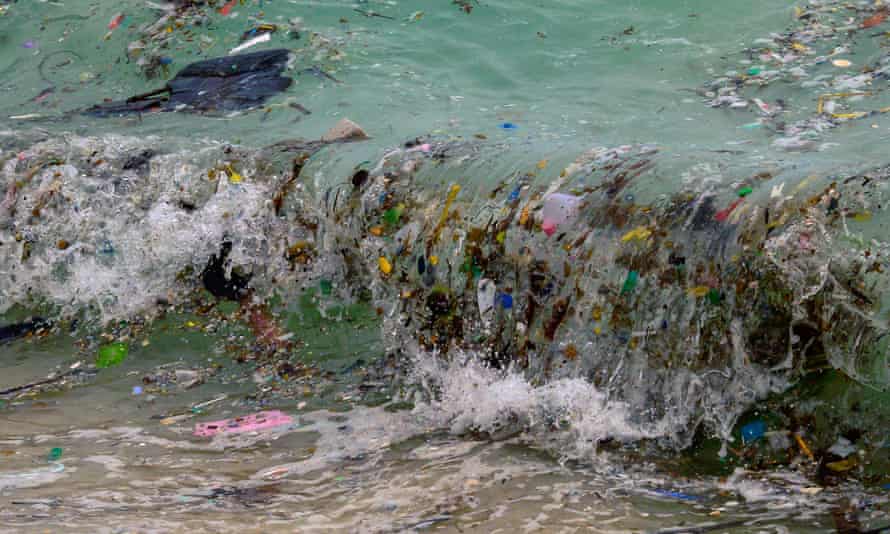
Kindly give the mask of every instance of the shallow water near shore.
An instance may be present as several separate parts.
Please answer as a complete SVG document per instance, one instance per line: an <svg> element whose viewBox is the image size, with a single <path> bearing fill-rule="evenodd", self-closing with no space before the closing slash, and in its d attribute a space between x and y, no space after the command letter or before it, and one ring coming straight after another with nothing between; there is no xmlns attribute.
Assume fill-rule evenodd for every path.
<svg viewBox="0 0 890 534"><path fill-rule="evenodd" d="M233 364L230 357L211 348L204 336L182 331L185 317L170 318L171 332L150 336L151 344L138 352L138 359L62 393L20 398L3 406L1 522L5 531L150 532L158 531L277 532L499 532L504 531L687 532L749 532L834 532L833 512L838 502L850 497L872 510L862 523L883 523L886 499L848 485L816 493L813 484L794 472L737 473L729 478L689 475L667 454L646 458L632 450L606 450L582 462L560 459L559 452L521 434L498 441L455 435L427 423L429 419L391 402L385 393L357 387L361 379L344 370L365 355L343 346L332 352L323 350L308 358L336 371L329 377L304 380L295 397L274 395L259 401L249 364ZM231 417L261 409L280 409L294 416L294 424L265 433L207 439L191 436L194 422ZM76 350L68 340L55 338L5 352L11 360L4 383L18 383L41 374L50 364L69 365ZM142 379L159 370L199 368L219 363L219 372L196 387L154 389ZM162 417L186 416L172 423ZM54 447L62 452L50 459Z"/></svg>
<svg viewBox="0 0 890 534"><path fill-rule="evenodd" d="M887 38L860 28L879 8L871 3L752 1L457 1L453 2L248 0L178 11L162 1L0 2L0 142L4 190L26 191L17 214L0 203L0 325L38 314L60 319L53 328L0 346L0 391L67 374L58 384L11 391L0 399L0 532L145 532L836 532L846 520L863 530L890 524L881 426L887 422L886 316L883 175L890 124L883 108ZM718 204L710 218L733 224L763 212L739 204L796 198L792 215L827 203L835 183L860 185L836 235L807 218L787 241L789 278L807 290L839 274L808 265L862 255L861 275L838 302L866 327L846 334L847 322L817 324L834 336L814 363L781 363L804 334L790 328L761 366L737 347L748 325L727 322L722 342L689 330L688 347L732 347L726 364L716 355L694 360L673 390L659 382L627 394L657 359L623 359L590 341L594 318L567 322L557 340L561 364L522 371L512 351L499 369L483 345L491 336L472 259L464 270L461 248L471 237L445 233L483 326L449 358L406 333L418 318L398 306L422 286L440 258L427 251L419 275L377 260L398 257L423 216L435 245L452 209L478 220L505 208L494 203L552 183L587 193L594 186L566 171L574 166L591 176L616 160L644 177L615 196L641 218L671 210L672 195L704 193ZM269 41L246 50L289 48L294 85L256 110L207 116L181 112L98 119L71 112L159 88L188 63L229 53L244 32L261 24L277 25ZM251 310L188 286L224 239L235 240L234 262L253 266L254 303L266 298L282 350L262 355ZM263 149L287 139L315 140L344 117L362 125L370 140L322 148L310 157L291 197L267 217L283 166ZM407 174L421 151L428 159L403 203L386 204L385 224L371 226L355 215L369 203L351 191L359 168L385 176ZM692 314L673 296L648 310L677 308L674 317L640 319L625 331L605 320L595 324L632 349L655 332L676 331ZM279 409L294 421L271 429L205 438L195 435L195 425ZM803 23L809 11L861 30L849 39L845 30L804 43L775 36ZM696 256L744 255L749 243L718 227ZM815 417L778 428L778 398L791 390ZM806 441L837 420L865 429L808 450ZM628 227L583 233L629 246L654 234ZM95 367L97 349L115 341L129 346L121 365ZM593 258L568 257L553 272L571 273L609 257L604 244ZM526 239L497 234L501 245L549 250L540 232ZM729 301L700 284L679 290L717 307ZM737 427L753 418L771 425L750 444ZM362 269L323 253L343 248L368 260ZM616 300L635 290L638 276L621 273ZM135 172L122 163L148 147L154 152ZM737 93L750 100L742 110L714 102ZM769 73L799 65L807 68L769 85ZM580 275L589 295L609 275ZM694 242L689 223L664 230ZM663 280L641 276L643 290L659 291ZM387 242L377 251L364 238L379 231ZM494 328L520 328L510 319ZM159 59L151 73L143 59Z"/></svg>

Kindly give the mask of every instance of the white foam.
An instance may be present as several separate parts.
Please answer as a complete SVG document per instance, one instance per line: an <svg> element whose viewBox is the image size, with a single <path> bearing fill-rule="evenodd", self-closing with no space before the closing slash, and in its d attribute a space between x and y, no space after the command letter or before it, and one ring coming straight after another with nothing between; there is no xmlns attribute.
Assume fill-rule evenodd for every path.
<svg viewBox="0 0 890 534"><path fill-rule="evenodd" d="M428 420L433 426L449 428L452 433L461 434L471 431L485 432L495 436L523 431L532 435L551 436L557 435L574 444L577 453L584 454L595 451L597 444L606 439L615 439L628 441L664 435L664 428L657 425L641 425L631 421L631 411L626 403L610 400L592 384L579 378L561 379L538 386L533 385L521 374L514 370L497 370L483 364L471 354L462 353L446 360L432 354L421 354L414 360L414 379L433 395L430 399L417 405L415 412Z"/></svg>

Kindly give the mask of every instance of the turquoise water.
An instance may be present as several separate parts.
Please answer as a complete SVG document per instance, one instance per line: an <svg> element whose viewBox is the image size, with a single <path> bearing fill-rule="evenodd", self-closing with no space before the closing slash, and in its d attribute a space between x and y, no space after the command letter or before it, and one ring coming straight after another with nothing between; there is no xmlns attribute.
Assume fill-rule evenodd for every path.
<svg viewBox="0 0 890 534"><path fill-rule="evenodd" d="M747 42L783 29L792 19L788 2L766 1L718 7L706 2L621 3L599 2L510 3L486 2L469 15L447 2L423 4L269 1L261 7L253 1L234 8L232 16L209 15L209 24L175 29L163 54L173 59L170 74L199 57L222 55L238 44L238 36L257 21L284 24L293 17L303 17L305 29L295 41L278 32L265 47L281 46L296 49L296 69L317 65L344 83L338 84L301 73L286 96L314 112L310 117L288 108L277 108L261 123L262 113L226 121L188 117L154 117L140 123L75 119L69 128L84 128L87 132L170 133L184 127L183 135L257 143L289 136L318 137L336 117L347 116L367 127L384 146L437 130L450 134L497 133L497 125L509 120L521 126L517 136L583 145L593 138L604 144L671 141L677 151L718 147L728 141L755 136L734 129L747 121L729 114L713 113L688 100L696 95L683 91L696 88L709 78L708 69L721 73ZM11 97L4 100L3 113L57 112L89 105L102 98L122 98L159 85L143 79L135 60L127 61L126 48L139 37L139 28L158 18L142 1L81 5L59 3L28 9L13 5L4 19L4 66L17 74L4 80ZM45 56L70 49L84 57L57 69L46 63L47 78L73 92L58 92L43 105L28 105L26 101L46 87L36 68ZM126 24L103 41L107 24L117 12L127 14ZM397 19L367 18L352 10L357 6ZM417 11L424 14L415 22L404 21ZM20 47L33 40L33 50Z"/></svg>
<svg viewBox="0 0 890 534"><path fill-rule="evenodd" d="M828 203L832 182L885 165L889 123L884 113L819 123L819 94L866 91L871 94L838 98L828 114L880 109L885 103L883 28L763 41L805 23L788 0L710 1L316 2L253 0L176 10L164 1L22 1L0 6L0 139L3 192L16 188L18 211L0 205L0 306L5 324L37 312L60 319L52 332L0 346L4 389L77 370L60 386L9 393L0 406L0 526L9 531L109 531L454 532L543 531L652 532L714 527L719 532L834 532L844 511L866 528L886 524L887 455L881 428L887 420L886 307L882 266L884 173L843 190L844 221L805 210ZM525 246L551 259L554 272L604 267L577 283L595 296L598 280L616 278L620 294L660 291L652 276L628 276L610 242L637 244L627 231L644 227L649 213L698 259L718 258L711 243L729 242L733 257L782 261L793 289L760 302L749 292L735 310L753 317L792 293L830 335L823 357L779 366L803 335L799 329L758 344L769 366L735 350L749 323L717 323L724 339L704 339L694 327L679 347L705 347L686 359L689 374L645 375L662 363L591 343L588 319L571 318L553 345L566 359L557 371L534 359L522 376L478 365L490 328L466 320L467 343L442 359L413 328L431 306L399 306L424 288L413 257L396 261L412 237L458 269L466 236L447 227L449 209L474 225L506 210L503 199L519 183L526 208L553 182L564 191L592 186L609 161L653 164L619 197L632 205L633 226L594 229L593 259L556 255L541 235L500 237L519 274ZM216 117L174 112L98 120L76 112L106 99L119 100L160 87L193 60L226 55L244 32L261 22L279 26L269 41L247 49L290 48L295 58L286 72L296 83L258 109ZM750 185L750 200L792 219L761 253L730 231L697 236L661 217L682 197L715 197L718 210L729 206ZM268 215L294 154L266 161L260 149L288 139L317 140L342 117L359 123L371 139L323 149L307 163L278 214ZM224 238L235 240L234 264L252 268L258 313L246 304L215 303L195 277ZM296 418L290 427L206 441L192 436L193 425L278 408ZM857 27L878 7L825 1L804 6L829 27ZM716 324L711 307L691 311L675 296L634 303L648 313L676 306L672 324ZM751 82L739 93L751 101L744 110L709 106L726 74ZM97 348L113 340L129 345L127 361L107 369L93 368ZM485 320L475 283L447 272L461 303ZM731 439L751 417L769 421L769 433L754 446ZM439 163L392 150L417 137L430 141ZM717 273L713 269L678 294L708 292L709 276L748 283L745 272ZM159 154L141 171L125 172L122 161L148 147ZM756 205L729 219L755 232L763 213ZM277 353L256 340L262 321L277 324ZM367 192L351 192L350 178L359 167L372 171ZM799 62L764 58L764 49L801 52ZM805 69L758 88L758 79L797 66ZM148 76L139 61L154 57L165 62ZM814 419L800 422L782 411L790 404ZM585 156L592 147L625 147L603 155ZM453 183L463 188L454 205L445 200ZM495 332L521 328L512 320L496 323ZM408 209L387 225L384 209ZM806 398L798 405L780 396L789 390ZM848 315L818 314L818 308L852 310ZM715 375L734 374L732 383L710 383ZM628 335L635 349L642 319ZM870 80L854 85L849 79L865 72ZM377 256L395 264L392 277ZM755 97L774 111L758 112Z"/></svg>

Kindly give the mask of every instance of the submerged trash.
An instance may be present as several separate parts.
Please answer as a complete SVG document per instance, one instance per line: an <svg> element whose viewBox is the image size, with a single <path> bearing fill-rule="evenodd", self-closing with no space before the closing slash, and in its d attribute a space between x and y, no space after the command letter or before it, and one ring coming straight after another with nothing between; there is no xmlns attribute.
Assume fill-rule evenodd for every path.
<svg viewBox="0 0 890 534"><path fill-rule="evenodd" d="M250 39L235 47L229 51L230 55L236 54L259 43L268 42L271 40L271 33L262 33Z"/></svg>
<svg viewBox="0 0 890 534"><path fill-rule="evenodd" d="M51 449L48 455L48 462L54 462L60 459L63 453L63 449L59 447L55 447Z"/></svg>
<svg viewBox="0 0 890 534"><path fill-rule="evenodd" d="M201 437L210 437L220 434L234 434L268 429L291 424L294 422L292 417L278 410L271 410L236 418L197 424L194 431L194 435Z"/></svg>
<svg viewBox="0 0 890 534"><path fill-rule="evenodd" d="M741 434L743 441L746 445L758 440L764 436L767 430L766 423L760 419L747 424L741 428Z"/></svg>
<svg viewBox="0 0 890 534"><path fill-rule="evenodd" d="M129 348L127 344L119 342L108 344L99 348L96 360L96 367L101 368L106 368L118 365L125 360L129 353Z"/></svg>
<svg viewBox="0 0 890 534"><path fill-rule="evenodd" d="M677 491L673 490L659 489L653 489L648 491L653 494L662 497L666 497L679 500L686 501L699 501L703 499L698 496L692 495Z"/></svg>
<svg viewBox="0 0 890 534"><path fill-rule="evenodd" d="M559 193L554 193L547 197L544 202L544 206L542 212L543 219L542 230L549 236L553 235L559 226L567 223L577 215L578 209L581 202L581 198L575 196Z"/></svg>
<svg viewBox="0 0 890 534"><path fill-rule="evenodd" d="M50 326L45 320L40 318L34 318L29 320L14 324L7 325L0 327L0 345L16 340L39 331Z"/></svg>
<svg viewBox="0 0 890 534"><path fill-rule="evenodd" d="M292 79L281 75L289 60L290 52L284 48L206 60L189 64L162 88L121 101L99 104L85 110L85 114L97 117L107 117L138 113L169 111L182 111L198 113L219 113L253 108L263 104L268 98L284 91L292 84Z"/></svg>

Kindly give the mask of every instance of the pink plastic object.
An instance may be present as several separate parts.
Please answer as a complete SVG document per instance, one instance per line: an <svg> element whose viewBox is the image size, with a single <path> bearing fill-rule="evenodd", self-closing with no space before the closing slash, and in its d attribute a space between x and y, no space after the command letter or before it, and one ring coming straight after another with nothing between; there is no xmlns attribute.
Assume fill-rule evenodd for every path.
<svg viewBox="0 0 890 534"><path fill-rule="evenodd" d="M293 423L292 417L278 410L271 410L236 418L204 423L196 424L194 435L202 437L211 437L218 434L228 434L248 432L272 428Z"/></svg>
<svg viewBox="0 0 890 534"><path fill-rule="evenodd" d="M565 224L576 216L580 205L582 201L581 197L559 193L554 193L544 199L542 229L549 237L556 232L558 226Z"/></svg>

